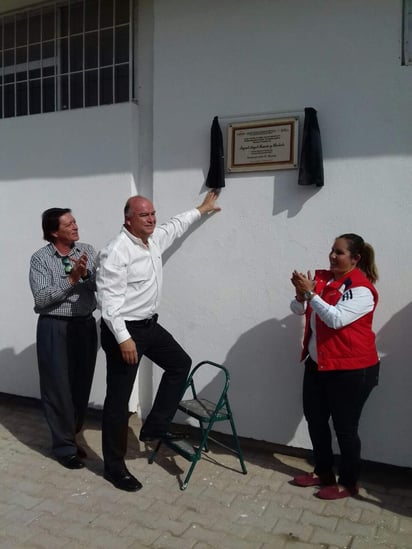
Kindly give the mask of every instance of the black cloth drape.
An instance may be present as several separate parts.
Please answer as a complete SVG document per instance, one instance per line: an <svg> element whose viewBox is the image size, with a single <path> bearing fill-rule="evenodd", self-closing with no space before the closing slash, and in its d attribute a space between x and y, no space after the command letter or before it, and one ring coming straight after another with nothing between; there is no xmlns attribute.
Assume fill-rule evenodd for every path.
<svg viewBox="0 0 412 549"><path fill-rule="evenodd" d="M319 187L324 186L324 177L323 160L321 139L317 116L317 112L313 107L305 108L305 114L300 162L298 181L298 185L315 185Z"/></svg>
<svg viewBox="0 0 412 549"><path fill-rule="evenodd" d="M215 116L212 123L210 138L210 165L209 170L205 184L207 187L215 189L225 187L224 157L223 138L217 115Z"/></svg>

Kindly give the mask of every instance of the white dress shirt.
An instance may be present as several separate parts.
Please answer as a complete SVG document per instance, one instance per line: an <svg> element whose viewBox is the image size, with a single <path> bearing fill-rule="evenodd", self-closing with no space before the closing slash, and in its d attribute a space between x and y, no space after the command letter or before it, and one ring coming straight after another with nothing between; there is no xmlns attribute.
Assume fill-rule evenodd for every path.
<svg viewBox="0 0 412 549"><path fill-rule="evenodd" d="M148 246L144 244L140 238L134 236L123 226L121 232L104 248L99 253L96 277L98 305L102 313L102 317L119 344L131 337L124 321L135 321L150 318L156 313L160 301L162 286L162 253L173 243L175 239L183 235L194 222L202 216L196 208L173 217L167 222L155 228L154 232L148 239Z"/></svg>

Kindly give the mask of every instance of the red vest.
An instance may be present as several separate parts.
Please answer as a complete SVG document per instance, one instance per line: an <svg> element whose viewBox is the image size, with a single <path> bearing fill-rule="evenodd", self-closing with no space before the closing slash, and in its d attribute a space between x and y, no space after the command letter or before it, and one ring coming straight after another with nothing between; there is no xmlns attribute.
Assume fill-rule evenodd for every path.
<svg viewBox="0 0 412 549"><path fill-rule="evenodd" d="M316 315L316 339L319 370L349 370L367 367L375 365L379 360L376 348L375 335L372 329L373 316L378 300L378 294L374 286L360 269L356 268L340 279L327 284L332 277L331 272L326 270L315 271L316 284L315 291L327 304L336 305L344 292L352 288L361 286L366 287L371 291L374 297L374 307L372 311L350 324L340 329L330 328ZM308 354L308 344L311 333L310 320L312 309L309 301L306 312L306 325L301 359L304 360Z"/></svg>

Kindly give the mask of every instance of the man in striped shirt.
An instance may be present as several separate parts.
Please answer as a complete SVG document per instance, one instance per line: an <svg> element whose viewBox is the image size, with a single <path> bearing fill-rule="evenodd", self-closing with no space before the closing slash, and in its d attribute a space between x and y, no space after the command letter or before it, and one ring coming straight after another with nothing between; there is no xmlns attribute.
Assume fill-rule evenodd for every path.
<svg viewBox="0 0 412 549"><path fill-rule="evenodd" d="M30 285L34 300L34 311L39 314L37 329L37 353L40 383L40 393L46 419L51 432L53 454L62 465L70 469L79 469L85 466L81 458L86 457L84 449L77 445L75 437L82 428L88 403L94 372L97 350L97 335L95 319L92 314L96 307L95 290L95 264L96 252L91 245L79 242L78 226L69 208L51 208L42 213L42 224L44 239L50 242L32 255L30 263Z"/></svg>

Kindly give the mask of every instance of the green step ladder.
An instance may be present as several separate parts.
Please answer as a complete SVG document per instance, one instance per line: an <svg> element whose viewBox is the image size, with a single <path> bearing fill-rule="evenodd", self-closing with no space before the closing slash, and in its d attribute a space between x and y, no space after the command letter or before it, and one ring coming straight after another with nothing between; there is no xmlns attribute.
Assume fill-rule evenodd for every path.
<svg viewBox="0 0 412 549"><path fill-rule="evenodd" d="M202 452L209 452L209 440L237 455L240 463L243 475L248 473L245 464L228 398L228 393L230 378L227 368L219 364L206 360L197 364L190 373L185 387L184 396L189 389L189 400L183 400L179 403L178 410L195 419L199 422L201 439L197 446L193 446L186 440L159 440L156 447L149 457L149 463L153 464L162 443L192 463L180 487L182 491L185 490L196 465L202 456ZM198 396L198 392L196 388L197 376L204 375L206 369L214 370L221 375L218 377L222 380L221 391L216 403ZM225 444L210 435L215 423L229 421L234 441L234 448Z"/></svg>

